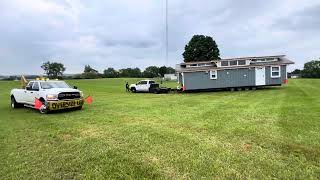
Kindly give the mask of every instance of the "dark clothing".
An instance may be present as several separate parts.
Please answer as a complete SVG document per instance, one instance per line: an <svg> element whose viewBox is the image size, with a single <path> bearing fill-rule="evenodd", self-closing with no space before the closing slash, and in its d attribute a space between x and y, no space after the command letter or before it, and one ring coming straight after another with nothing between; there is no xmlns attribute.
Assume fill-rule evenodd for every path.
<svg viewBox="0 0 320 180"><path fill-rule="evenodd" d="M129 85L127 81L126 86L126 92L130 92Z"/></svg>

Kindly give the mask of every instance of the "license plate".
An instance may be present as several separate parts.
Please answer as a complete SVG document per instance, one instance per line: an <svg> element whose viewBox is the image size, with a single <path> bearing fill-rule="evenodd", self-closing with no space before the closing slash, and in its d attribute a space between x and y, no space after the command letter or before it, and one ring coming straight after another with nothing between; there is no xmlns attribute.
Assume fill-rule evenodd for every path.
<svg viewBox="0 0 320 180"><path fill-rule="evenodd" d="M82 106L84 102L83 103L83 99L79 99L81 100L73 100L65 101L49 102L48 104L49 110L57 110L71 108Z"/></svg>

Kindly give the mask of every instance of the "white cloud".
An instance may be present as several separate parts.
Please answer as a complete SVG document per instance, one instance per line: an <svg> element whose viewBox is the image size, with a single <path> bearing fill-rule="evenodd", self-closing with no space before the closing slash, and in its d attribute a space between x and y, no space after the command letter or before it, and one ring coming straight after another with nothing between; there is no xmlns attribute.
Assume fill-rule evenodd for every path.
<svg viewBox="0 0 320 180"><path fill-rule="evenodd" d="M2 66L0 66L0 74L35 73L41 73L40 64L46 60L57 60L67 65L67 73L82 72L84 64L90 64L101 71L107 67L121 68L126 67L137 67L144 68L150 65L165 65L165 1L158 1L142 0L138 1L126 0L111 1L57 0L36 0L30 1L18 0L0 1L0 55ZM206 34L214 37L218 44L222 57L232 57L256 55L287 54L292 60L296 61L296 65L291 68L302 67L304 62L318 56L319 42L320 38L317 25L320 14L320 2L316 0L288 0L280 1L276 0L266 1L259 0L255 1L247 0L240 1L230 0L211 1L207 0L196 1L190 0L169 1L169 62L171 66L182 61L182 54L184 46L194 34Z"/></svg>

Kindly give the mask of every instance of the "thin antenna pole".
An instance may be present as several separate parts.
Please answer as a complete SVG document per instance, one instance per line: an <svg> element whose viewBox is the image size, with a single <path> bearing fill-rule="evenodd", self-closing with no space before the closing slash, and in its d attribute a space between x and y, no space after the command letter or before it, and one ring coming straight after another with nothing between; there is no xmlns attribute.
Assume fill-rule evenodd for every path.
<svg viewBox="0 0 320 180"><path fill-rule="evenodd" d="M166 0L166 61L165 65L168 65L168 44L169 46L168 37L168 0Z"/></svg>

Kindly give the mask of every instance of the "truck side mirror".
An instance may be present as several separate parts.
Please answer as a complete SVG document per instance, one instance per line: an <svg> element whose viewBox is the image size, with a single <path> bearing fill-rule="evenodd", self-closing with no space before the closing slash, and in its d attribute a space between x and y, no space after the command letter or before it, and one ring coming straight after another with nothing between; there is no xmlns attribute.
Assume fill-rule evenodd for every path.
<svg viewBox="0 0 320 180"><path fill-rule="evenodd" d="M26 90L31 90L33 89L29 86L26 86Z"/></svg>
<svg viewBox="0 0 320 180"><path fill-rule="evenodd" d="M76 86L72 87L75 89L78 89L78 87Z"/></svg>

